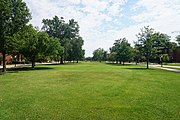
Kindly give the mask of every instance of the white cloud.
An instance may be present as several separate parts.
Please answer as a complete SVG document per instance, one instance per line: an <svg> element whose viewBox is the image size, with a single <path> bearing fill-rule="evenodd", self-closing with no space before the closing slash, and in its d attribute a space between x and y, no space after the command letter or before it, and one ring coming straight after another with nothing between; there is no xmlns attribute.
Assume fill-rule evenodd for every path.
<svg viewBox="0 0 180 120"><path fill-rule="evenodd" d="M157 0L159 1L153 0L141 0L133 7L136 9L141 7L145 8L145 11L137 15L135 15L131 18L134 20L139 23L146 23L146 24L151 26L151 27L155 28L155 30L166 33L167 34L171 35L172 32L175 31L179 31L180 25L179 18L180 20L180 1L178 0L171 0L173 1L165 0ZM174 36L174 35L171 36L175 37Z"/></svg>
<svg viewBox="0 0 180 120"><path fill-rule="evenodd" d="M137 40L135 34L137 34L143 26L147 26L148 25L156 30L161 32L166 33L175 37L175 34L171 34L171 32L176 31L180 31L180 0L139 0L134 4L129 4L133 1L127 0L24 0L29 7L32 14L33 19L30 21L33 25L41 27L41 22L43 18L48 18L50 19L56 15L60 17L64 17L65 20L74 19L79 22L80 28L80 33L85 41L84 47L86 51L86 56L91 56L93 50L97 49L98 47L102 47L106 50L113 45L114 41L115 40L120 38L125 37L132 43Z"/></svg>

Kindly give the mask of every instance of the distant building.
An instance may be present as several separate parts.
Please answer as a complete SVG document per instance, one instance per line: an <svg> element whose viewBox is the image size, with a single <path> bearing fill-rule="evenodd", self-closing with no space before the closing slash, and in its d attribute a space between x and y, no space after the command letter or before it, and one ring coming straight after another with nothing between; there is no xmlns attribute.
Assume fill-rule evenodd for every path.
<svg viewBox="0 0 180 120"><path fill-rule="evenodd" d="M6 64L12 64L13 58L11 55L6 55ZM2 59L3 55L2 57L2 53L0 53L0 65L2 65L3 64Z"/></svg>
<svg viewBox="0 0 180 120"><path fill-rule="evenodd" d="M180 62L180 46L178 46L173 52L173 61L176 62Z"/></svg>

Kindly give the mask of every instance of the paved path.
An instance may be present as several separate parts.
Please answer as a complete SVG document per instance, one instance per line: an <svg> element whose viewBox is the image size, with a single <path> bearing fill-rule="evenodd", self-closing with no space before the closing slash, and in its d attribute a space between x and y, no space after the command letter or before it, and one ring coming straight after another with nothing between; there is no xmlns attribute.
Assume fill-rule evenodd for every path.
<svg viewBox="0 0 180 120"><path fill-rule="evenodd" d="M16 68L27 66L30 66L32 64L16 64ZM6 68L15 68L15 64L11 64L13 65L6 65ZM0 69L3 68L2 64L1 66L0 64Z"/></svg>
<svg viewBox="0 0 180 120"><path fill-rule="evenodd" d="M149 65L152 67L161 69L174 72L180 73L180 70L177 70L180 68L180 66L173 66L163 65L163 67L160 66L162 65ZM176 69L177 67L178 69Z"/></svg>
<svg viewBox="0 0 180 120"><path fill-rule="evenodd" d="M13 65L6 65L6 68L17 68L26 67L24 66L28 67L26 66L31 66L31 64L16 64L16 67L15 66L15 64L11 64ZM52 62L54 63L36 63L36 65L49 64L56 64L56 62ZM0 65L0 69L4 68L2 67L4 66Z"/></svg>

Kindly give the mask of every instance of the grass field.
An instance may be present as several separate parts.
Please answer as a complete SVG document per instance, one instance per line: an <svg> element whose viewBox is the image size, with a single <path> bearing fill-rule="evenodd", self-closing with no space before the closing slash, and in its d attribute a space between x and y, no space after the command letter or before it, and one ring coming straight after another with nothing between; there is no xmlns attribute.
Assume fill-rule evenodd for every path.
<svg viewBox="0 0 180 120"><path fill-rule="evenodd" d="M167 63L164 65L176 66L180 66L180 63Z"/></svg>
<svg viewBox="0 0 180 120"><path fill-rule="evenodd" d="M144 66L126 65L124 66L112 64L98 63L90 63L86 63L57 65L49 65L37 66L35 70L30 70L26 69L17 71L10 71L4 75L0 75L0 120L35 120L39 119L46 120L55 119L70 120L76 119L79 120L145 120L179 120L180 116L180 74L156 69L152 69L146 70Z"/></svg>

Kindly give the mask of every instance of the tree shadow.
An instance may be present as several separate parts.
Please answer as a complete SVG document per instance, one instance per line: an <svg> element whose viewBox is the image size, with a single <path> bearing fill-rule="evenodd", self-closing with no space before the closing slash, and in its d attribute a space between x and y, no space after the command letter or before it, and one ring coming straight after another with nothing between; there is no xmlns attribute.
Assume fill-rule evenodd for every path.
<svg viewBox="0 0 180 120"><path fill-rule="evenodd" d="M0 75L3 75L7 73L17 73L21 71L32 71L45 70L50 70L54 68L46 67L35 67L34 69L30 67L20 67L18 68L7 68L6 71L8 71L4 73L4 71L3 73L1 69L0 71Z"/></svg>
<svg viewBox="0 0 180 120"><path fill-rule="evenodd" d="M40 64L39 66L45 65L49 66L56 65L64 65L59 63L54 63L50 64L46 63L48 64Z"/></svg>
<svg viewBox="0 0 180 120"><path fill-rule="evenodd" d="M124 69L135 70L144 70L148 71L155 70L154 68L150 68L148 69L144 67L145 68L126 68Z"/></svg>
<svg viewBox="0 0 180 120"><path fill-rule="evenodd" d="M136 64L126 64L122 65L124 64L114 63L106 63L107 65L118 66L132 66Z"/></svg>
<svg viewBox="0 0 180 120"><path fill-rule="evenodd" d="M41 64L44 65L50 66L57 65L77 65L82 63L78 62L80 63L73 62L75 63L71 62L66 62L62 64L58 63L46 64Z"/></svg>

